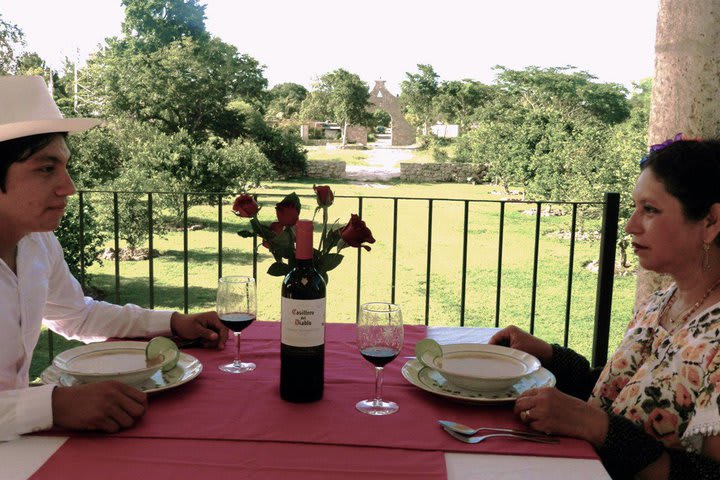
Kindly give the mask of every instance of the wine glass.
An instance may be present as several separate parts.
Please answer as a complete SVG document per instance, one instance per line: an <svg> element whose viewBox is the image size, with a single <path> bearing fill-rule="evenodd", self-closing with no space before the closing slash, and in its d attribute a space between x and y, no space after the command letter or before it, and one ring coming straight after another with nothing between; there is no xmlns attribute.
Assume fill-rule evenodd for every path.
<svg viewBox="0 0 720 480"><path fill-rule="evenodd" d="M236 348L236 354L233 362L219 366L220 370L231 373L242 373L251 371L256 368L256 364L241 362L239 358L241 331L248 327L256 318L257 307L255 278L245 276L226 276L219 279L217 295L217 313L221 322L227 327L232 330L235 336Z"/></svg>
<svg viewBox="0 0 720 480"><path fill-rule="evenodd" d="M357 320L357 344L363 357L375 366L375 394L373 399L362 400L356 404L356 408L361 412L372 415L385 415L395 413L399 408L395 402L382 400L382 379L383 367L397 357L403 345L403 335L402 314L399 306L391 303L379 302L372 302L361 305Z"/></svg>

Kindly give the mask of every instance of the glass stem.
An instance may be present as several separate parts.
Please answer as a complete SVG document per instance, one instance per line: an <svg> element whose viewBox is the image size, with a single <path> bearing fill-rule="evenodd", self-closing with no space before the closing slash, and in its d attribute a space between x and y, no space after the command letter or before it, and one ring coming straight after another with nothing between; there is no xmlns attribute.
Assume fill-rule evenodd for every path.
<svg viewBox="0 0 720 480"><path fill-rule="evenodd" d="M241 332L234 332L236 343L236 354L234 362L237 366L241 363L239 358L240 346L240 336Z"/></svg>
<svg viewBox="0 0 720 480"><path fill-rule="evenodd" d="M375 400L374 400L376 404L380 404L382 400L381 401L382 391L382 381L383 367L375 367Z"/></svg>

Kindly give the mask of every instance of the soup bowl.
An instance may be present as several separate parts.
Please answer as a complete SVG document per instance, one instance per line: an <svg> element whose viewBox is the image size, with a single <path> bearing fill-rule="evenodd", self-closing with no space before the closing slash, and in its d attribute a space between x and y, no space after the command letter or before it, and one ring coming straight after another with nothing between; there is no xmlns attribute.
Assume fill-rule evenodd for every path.
<svg viewBox="0 0 720 480"><path fill-rule="evenodd" d="M114 380L133 385L138 384L150 377L173 359L161 355L148 361L145 350L148 342L132 341L119 341L117 342L107 342L84 345L64 351L56 356L53 361L54 366L63 373L69 374L83 383L91 383L108 380Z"/></svg>
<svg viewBox="0 0 720 480"><path fill-rule="evenodd" d="M419 359L422 363L438 372L451 383L468 390L475 391L493 391L500 390L510 387L526 376L531 374L539 369L541 365L539 360L534 356L522 351L497 345L475 344L450 344L441 346L442 351L440 355L431 351L422 354Z"/></svg>

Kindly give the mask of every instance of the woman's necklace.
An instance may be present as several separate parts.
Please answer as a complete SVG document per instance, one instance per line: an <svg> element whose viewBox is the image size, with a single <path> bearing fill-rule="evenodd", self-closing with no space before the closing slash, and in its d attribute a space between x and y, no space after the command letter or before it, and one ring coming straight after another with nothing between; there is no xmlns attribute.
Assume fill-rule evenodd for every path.
<svg viewBox="0 0 720 480"><path fill-rule="evenodd" d="M666 320L667 326L682 325L693 315L709 296L720 284L720 278L718 278L706 291L702 297L693 305L679 315L679 320L673 320L670 314L670 310L675 302L676 298L675 294L677 290L674 291L672 296L665 305L660 315L660 318ZM671 329L667 328L665 329L669 330Z"/></svg>

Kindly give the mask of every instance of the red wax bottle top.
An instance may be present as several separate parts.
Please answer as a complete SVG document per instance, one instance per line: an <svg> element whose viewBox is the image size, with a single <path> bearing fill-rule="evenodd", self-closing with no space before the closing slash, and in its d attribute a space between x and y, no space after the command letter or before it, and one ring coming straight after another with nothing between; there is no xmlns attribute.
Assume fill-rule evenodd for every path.
<svg viewBox="0 0 720 480"><path fill-rule="evenodd" d="M312 244L313 226L313 222L310 220L298 220L296 224L296 251L295 255L297 260L309 260L313 258L313 248Z"/></svg>

